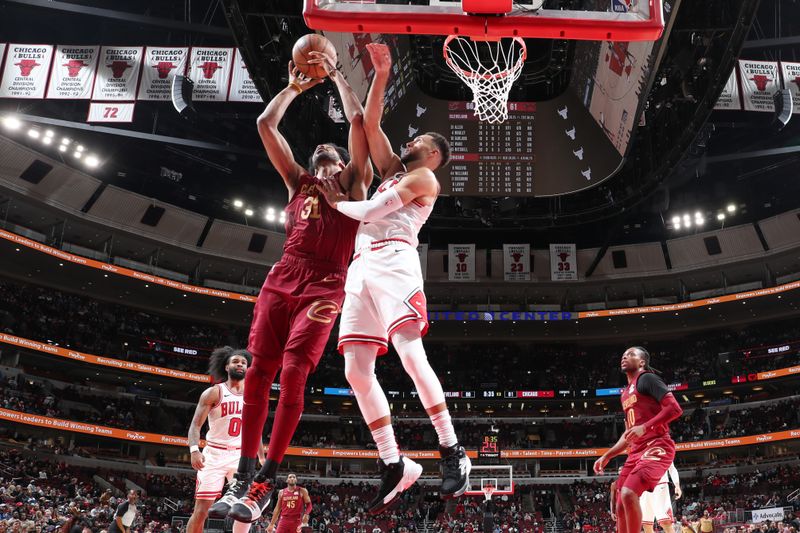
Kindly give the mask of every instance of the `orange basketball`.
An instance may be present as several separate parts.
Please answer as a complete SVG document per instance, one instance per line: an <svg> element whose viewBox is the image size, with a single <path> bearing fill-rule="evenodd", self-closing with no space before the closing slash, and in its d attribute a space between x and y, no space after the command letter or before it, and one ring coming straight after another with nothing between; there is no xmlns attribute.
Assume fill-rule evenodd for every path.
<svg viewBox="0 0 800 533"><path fill-rule="evenodd" d="M332 43L326 37L312 33L305 35L297 40L293 48L292 53L293 60L298 69L305 75L311 78L322 78L326 76L324 68L320 65L307 63L314 58L309 54L313 51L325 52L332 57L334 64L337 62L337 53Z"/></svg>

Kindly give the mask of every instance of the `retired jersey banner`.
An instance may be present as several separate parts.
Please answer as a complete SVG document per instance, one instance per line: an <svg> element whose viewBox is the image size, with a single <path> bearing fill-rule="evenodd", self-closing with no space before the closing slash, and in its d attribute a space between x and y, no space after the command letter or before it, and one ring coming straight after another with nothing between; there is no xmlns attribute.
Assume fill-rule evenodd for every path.
<svg viewBox="0 0 800 533"><path fill-rule="evenodd" d="M47 92L47 99L89 99L91 95L99 49L99 46L84 46L58 45L56 49Z"/></svg>
<svg viewBox="0 0 800 533"><path fill-rule="evenodd" d="M740 100L736 69L734 67L713 109L722 110L741 110L742 106Z"/></svg>
<svg viewBox="0 0 800 533"><path fill-rule="evenodd" d="M578 280L577 271L576 244L550 244L551 281Z"/></svg>
<svg viewBox="0 0 800 533"><path fill-rule="evenodd" d="M44 98L48 74L53 54L53 45L7 44L5 65L0 83L0 97L32 99Z"/></svg>
<svg viewBox="0 0 800 533"><path fill-rule="evenodd" d="M449 260L448 277L450 281L475 281L475 253L476 251L475 244L450 244L448 247Z"/></svg>
<svg viewBox="0 0 800 533"><path fill-rule="evenodd" d="M188 53L188 48L182 47L145 47L142 75L137 96L139 100L148 100L171 101L171 85L175 75L185 75Z"/></svg>
<svg viewBox="0 0 800 533"><path fill-rule="evenodd" d="M800 63L781 62L781 67L782 71L784 88L791 92L793 101L793 113L800 113Z"/></svg>
<svg viewBox="0 0 800 533"><path fill-rule="evenodd" d="M236 48L228 100L234 102L256 102L261 103L263 101L250 75L246 64L240 51Z"/></svg>
<svg viewBox="0 0 800 533"><path fill-rule="evenodd" d="M133 121L133 117L135 102L91 102L88 113L87 122L104 122L129 123Z"/></svg>
<svg viewBox="0 0 800 533"><path fill-rule="evenodd" d="M530 255L530 244L503 244L504 271L504 277L505 281L531 281Z"/></svg>
<svg viewBox="0 0 800 533"><path fill-rule="evenodd" d="M429 244L425 243L420 243L417 248L418 254L419 254L422 279L425 280L427 279L427 266L428 258Z"/></svg>
<svg viewBox="0 0 800 533"><path fill-rule="evenodd" d="M92 100L131 101L136 100L136 89L140 71L143 52L143 47L118 47L102 46L100 53L100 58L92 96Z"/></svg>
<svg viewBox="0 0 800 533"><path fill-rule="evenodd" d="M194 82L193 95L193 101L225 101L227 97L231 71L233 63L233 48L205 47L194 47L191 51L190 73L189 77Z"/></svg>
<svg viewBox="0 0 800 533"><path fill-rule="evenodd" d="M744 101L744 109L748 111L774 112L774 95L780 88L778 62L753 61L740 59L739 63L742 88L742 94Z"/></svg>

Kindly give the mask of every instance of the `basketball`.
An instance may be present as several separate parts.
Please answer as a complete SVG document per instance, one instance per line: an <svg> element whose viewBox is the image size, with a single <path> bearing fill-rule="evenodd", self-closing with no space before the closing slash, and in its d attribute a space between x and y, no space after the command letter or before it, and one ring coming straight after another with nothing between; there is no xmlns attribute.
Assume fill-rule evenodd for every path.
<svg viewBox="0 0 800 533"><path fill-rule="evenodd" d="M313 33L302 36L297 40L293 48L292 53L293 60L298 69L305 75L311 78L323 78L327 76L325 70L321 65L308 63L314 57L309 54L315 51L324 52L331 56L335 64L337 57L337 53L332 43L326 37Z"/></svg>

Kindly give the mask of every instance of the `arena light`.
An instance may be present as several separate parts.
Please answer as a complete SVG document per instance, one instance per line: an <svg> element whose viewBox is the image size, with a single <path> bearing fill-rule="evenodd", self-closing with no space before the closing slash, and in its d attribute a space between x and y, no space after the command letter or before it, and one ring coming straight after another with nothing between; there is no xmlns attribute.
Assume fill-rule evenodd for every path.
<svg viewBox="0 0 800 533"><path fill-rule="evenodd" d="M95 168L100 165L99 164L99 159L94 155L88 155L84 160L85 164L90 168Z"/></svg>
<svg viewBox="0 0 800 533"><path fill-rule="evenodd" d="M20 129L22 125L22 123L19 119L12 115L4 116L2 120L3 126L7 129L12 130L12 131Z"/></svg>
<svg viewBox="0 0 800 533"><path fill-rule="evenodd" d="M254 213L252 209L248 208L249 209L245 209L244 214L249 217L250 215L251 217Z"/></svg>
<svg viewBox="0 0 800 533"><path fill-rule="evenodd" d="M717 220L720 221L724 221L726 217L724 213L718 213L717 216Z"/></svg>
<svg viewBox="0 0 800 533"><path fill-rule="evenodd" d="M48 145L50 145L52 142L52 138L46 136L42 138L42 140L43 144Z"/></svg>
<svg viewBox="0 0 800 533"><path fill-rule="evenodd" d="M233 202L233 206L238 209L242 208L243 206L244 205L242 200L238 199L234 199Z"/></svg>
<svg viewBox="0 0 800 533"><path fill-rule="evenodd" d="M275 209L272 207L268 207L267 210L266 209L268 215L270 214L274 215L275 213Z"/></svg>
<svg viewBox="0 0 800 533"><path fill-rule="evenodd" d="M66 146L67 145L68 145L73 141L69 138L65 137L61 139L61 144Z"/></svg>
<svg viewBox="0 0 800 533"><path fill-rule="evenodd" d="M679 227L680 225L680 220L681 220L679 216L673 216L671 220L673 226L675 226Z"/></svg>
<svg viewBox="0 0 800 533"><path fill-rule="evenodd" d="M51 138L54 136L54 131L52 130L46 130L45 132L45 136Z"/></svg>
<svg viewBox="0 0 800 533"><path fill-rule="evenodd" d="M700 211L696 211L694 215L696 219L702 218L703 216L701 212Z"/></svg>
<svg viewBox="0 0 800 533"><path fill-rule="evenodd" d="M273 213L267 212L266 216L265 217L268 222L274 222L276 219L274 212Z"/></svg>
<svg viewBox="0 0 800 533"><path fill-rule="evenodd" d="M85 149L85 147L79 144L76 148L77 151L79 152L83 152Z"/></svg>
<svg viewBox="0 0 800 533"><path fill-rule="evenodd" d="M67 146L62 144L62 145L59 146L59 151L62 152L66 152L67 150Z"/></svg>
<svg viewBox="0 0 800 533"><path fill-rule="evenodd" d="M38 139L40 137L40 133L39 130L35 129L29 129L28 132L28 136L34 139Z"/></svg>
<svg viewBox="0 0 800 533"><path fill-rule="evenodd" d="M77 159L81 159L82 155L83 154L79 151L75 151L73 154L73 156Z"/></svg>
<svg viewBox="0 0 800 533"><path fill-rule="evenodd" d="M734 213L736 210L736 205L734 204L729 204L726 209L728 213Z"/></svg>
<svg viewBox="0 0 800 533"><path fill-rule="evenodd" d="M703 226L705 222L705 219L700 217L695 219L695 224L698 226Z"/></svg>
<svg viewBox="0 0 800 533"><path fill-rule="evenodd" d="M692 224L691 225L691 220L687 217L685 218L684 219L684 224L686 228L690 228Z"/></svg>

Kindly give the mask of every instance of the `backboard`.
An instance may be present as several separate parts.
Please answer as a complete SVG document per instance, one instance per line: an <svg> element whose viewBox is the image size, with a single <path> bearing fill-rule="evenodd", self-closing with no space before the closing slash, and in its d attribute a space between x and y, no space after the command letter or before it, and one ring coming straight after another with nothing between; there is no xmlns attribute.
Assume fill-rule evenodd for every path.
<svg viewBox="0 0 800 533"><path fill-rule="evenodd" d="M519 2L508 0L429 0L423 5L373 0L304 0L304 17L308 27L317 30L351 33L411 34L424 35L457 35L495 40L504 37L607 41L656 41L664 30L662 0L598 0L592 4L593 10L546 9L544 0L530 0Z"/></svg>
<svg viewBox="0 0 800 533"><path fill-rule="evenodd" d="M470 474L470 484L465 494L469 496L477 496L486 497L487 487L491 487L491 497L499 497L505 495L512 495L514 492L513 469L511 465L483 465L473 464Z"/></svg>

